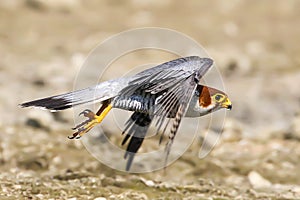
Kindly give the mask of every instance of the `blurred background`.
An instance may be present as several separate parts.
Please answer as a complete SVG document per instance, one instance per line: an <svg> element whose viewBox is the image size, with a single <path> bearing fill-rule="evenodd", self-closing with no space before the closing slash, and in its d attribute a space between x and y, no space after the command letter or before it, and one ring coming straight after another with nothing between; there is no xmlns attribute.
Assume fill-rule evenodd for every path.
<svg viewBox="0 0 300 200"><path fill-rule="evenodd" d="M2 136L0 142L0 199L102 199L162 199L167 196L171 199L204 199L208 198L229 199L300 199L300 194L300 60L300 2L296 0L252 1L235 0L231 1L150 1L131 0L127 1L108 0L104 1L62 0L0 0L0 7L0 129ZM226 91L233 103L233 110L227 113L221 141L208 157L202 160L198 158L199 143L195 142L189 150L177 161L166 169L157 172L138 175L119 172L103 165L89 154L80 141L69 140L65 138L72 133L70 128L74 126L72 110L56 113L34 109L20 109L17 105L22 102L65 92L71 91L78 72L89 52L101 42L115 34L131 28L156 27L173 29L189 36L202 45L214 60L223 78ZM169 53L151 50L124 56L117 61L120 71L109 71L107 77L118 77L136 66L145 63L161 63L177 57Z"/></svg>

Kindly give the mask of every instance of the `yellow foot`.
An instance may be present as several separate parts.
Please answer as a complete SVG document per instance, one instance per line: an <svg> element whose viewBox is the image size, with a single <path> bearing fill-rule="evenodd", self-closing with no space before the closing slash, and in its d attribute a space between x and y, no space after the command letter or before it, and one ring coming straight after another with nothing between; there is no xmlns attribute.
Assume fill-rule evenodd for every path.
<svg viewBox="0 0 300 200"><path fill-rule="evenodd" d="M104 118L108 113L112 107L111 104L109 104L103 109L103 113L102 111L99 116L95 114L91 111L89 110L85 110L78 115L83 115L88 118L87 120L73 128L71 129L76 130L77 130L72 136L68 136L69 139L78 139L82 137L83 135L89 131L95 126L100 123L101 123Z"/></svg>

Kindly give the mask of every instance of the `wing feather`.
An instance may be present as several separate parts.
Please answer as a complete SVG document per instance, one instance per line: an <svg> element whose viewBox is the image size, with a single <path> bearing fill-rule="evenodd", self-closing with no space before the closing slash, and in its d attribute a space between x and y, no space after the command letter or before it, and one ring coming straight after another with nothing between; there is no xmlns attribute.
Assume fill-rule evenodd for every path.
<svg viewBox="0 0 300 200"><path fill-rule="evenodd" d="M141 107L148 108L150 109L144 113L139 113L138 109L129 105L125 105L126 109L135 111L130 120L127 124L123 133L127 133L121 145L123 145L131 138L127 147L127 152L124 157L128 159L127 162L126 169L129 170L135 154L142 144L149 128L152 122L156 121L155 125L157 133L162 132L159 143L161 143L163 136L171 121L169 136L169 140L166 145L165 149L166 153L165 162L165 166L167 163L168 157L175 137L180 125L182 118L185 114L188 108L189 103L199 81L212 65L212 60L204 58L202 64L195 66L195 63L188 63L189 60L195 60L199 61L200 57L187 57L168 62L159 66L152 68L152 73L149 74L150 70L146 70L138 74L136 78L129 82L128 86L121 90L119 94L115 99L113 104L118 106L118 102L127 99L130 104L133 97L142 104L148 104ZM148 120L146 125L139 126L142 121L146 119L147 117L152 120ZM144 98L136 98L137 94Z"/></svg>

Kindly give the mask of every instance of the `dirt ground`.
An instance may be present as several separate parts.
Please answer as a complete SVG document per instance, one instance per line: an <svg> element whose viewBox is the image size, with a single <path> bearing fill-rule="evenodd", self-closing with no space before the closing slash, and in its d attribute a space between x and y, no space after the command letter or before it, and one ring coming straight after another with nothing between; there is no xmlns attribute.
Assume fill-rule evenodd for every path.
<svg viewBox="0 0 300 200"><path fill-rule="evenodd" d="M300 45L300 1L294 0L256 1L170 1L140 1L134 0L126 1L106 0L108 1L58 0L49 1L37 0L1 0L0 6L0 131L2 136L0 142L0 199L131 199L300 199ZM187 35L203 46L215 62L222 75L226 91L233 103L233 110L227 113L221 140L209 155L202 159L198 159L199 140L196 140L183 156L165 169L149 173L132 174L115 170L102 164L89 153L80 140L70 140L66 137L72 133L74 115L72 110L56 113L35 109L21 109L17 105L25 101L70 91L85 59L93 48L111 36L130 28L159 27L172 29ZM117 70L108 72L108 77L118 77L138 65L149 63L161 63L175 57L170 53L151 50L125 55L116 62L121 67ZM112 140L119 134L109 120L103 124L105 132L113 133Z"/></svg>

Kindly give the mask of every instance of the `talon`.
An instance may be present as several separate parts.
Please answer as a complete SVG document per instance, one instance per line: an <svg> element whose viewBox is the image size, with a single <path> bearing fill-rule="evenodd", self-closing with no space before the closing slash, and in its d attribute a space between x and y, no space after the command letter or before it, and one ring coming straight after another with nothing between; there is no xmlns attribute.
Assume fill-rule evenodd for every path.
<svg viewBox="0 0 300 200"><path fill-rule="evenodd" d="M96 118L96 115L91 111L87 109L83 111L79 114L79 116L83 114L84 116L88 118L89 119L79 124L72 128L70 129L74 130L78 129L85 125L86 124L87 124Z"/></svg>
<svg viewBox="0 0 300 200"><path fill-rule="evenodd" d="M82 114L86 111L83 111L79 113L78 116L84 115Z"/></svg>
<svg viewBox="0 0 300 200"><path fill-rule="evenodd" d="M77 130L72 136L68 136L69 139L78 139L82 137L83 135L89 131L95 126L100 123L101 123L104 118L108 113L112 107L112 105L110 104L103 104L103 105L100 110L102 111L102 112L96 115L91 111L87 109L81 112L79 115L83 115L88 118L87 120L77 125L76 127L72 128L72 130Z"/></svg>
<svg viewBox="0 0 300 200"><path fill-rule="evenodd" d="M78 134L78 132L74 133L72 136L68 136L68 139L74 139Z"/></svg>
<svg viewBox="0 0 300 200"><path fill-rule="evenodd" d="M78 116L84 115L85 117L86 113L91 112L93 112L91 110L87 109L85 110L84 110L78 114L80 115Z"/></svg>
<svg viewBox="0 0 300 200"><path fill-rule="evenodd" d="M89 123L89 122L93 120L89 119L79 124L73 128L70 129L74 130L82 128L83 125L84 127L84 125Z"/></svg>
<svg viewBox="0 0 300 200"><path fill-rule="evenodd" d="M94 113L90 110L87 109L83 111L79 114L79 116L83 115L88 118L91 119L95 119L95 115L96 117L95 113Z"/></svg>

